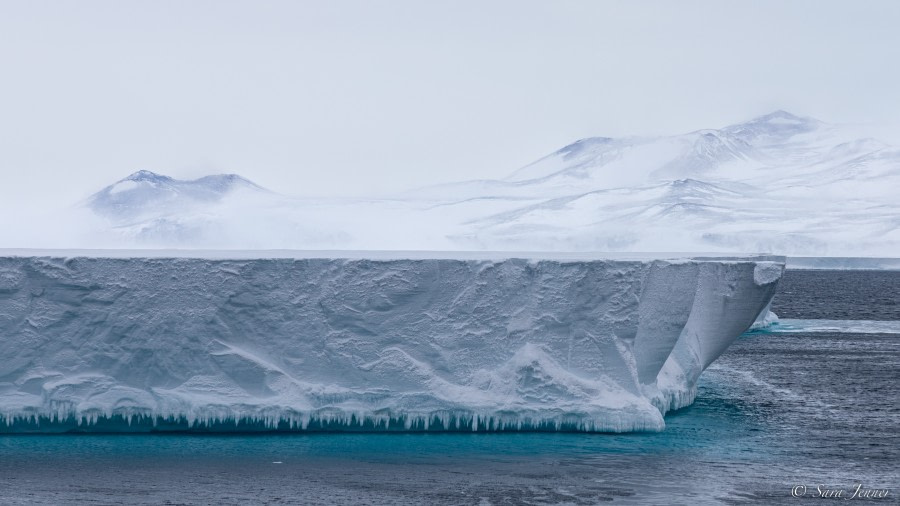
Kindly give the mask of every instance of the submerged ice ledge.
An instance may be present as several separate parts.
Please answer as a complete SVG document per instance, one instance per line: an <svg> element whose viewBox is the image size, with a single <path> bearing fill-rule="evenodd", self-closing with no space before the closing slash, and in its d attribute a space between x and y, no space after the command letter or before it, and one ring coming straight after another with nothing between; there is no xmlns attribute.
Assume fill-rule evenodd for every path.
<svg viewBox="0 0 900 506"><path fill-rule="evenodd" d="M475 253L280 252L276 254L195 253L93 252L91 256L71 252L7 251L0 256L0 432L104 431L487 430L659 431L665 428L664 413L693 403L699 374L754 322L770 301L785 264L782 257L709 258L629 256Z"/></svg>

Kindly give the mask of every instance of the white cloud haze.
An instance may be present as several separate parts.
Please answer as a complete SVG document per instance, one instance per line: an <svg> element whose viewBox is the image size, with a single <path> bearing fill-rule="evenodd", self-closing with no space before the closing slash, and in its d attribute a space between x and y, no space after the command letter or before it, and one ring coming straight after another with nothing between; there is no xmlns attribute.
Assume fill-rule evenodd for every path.
<svg viewBox="0 0 900 506"><path fill-rule="evenodd" d="M502 176L578 138L595 135L668 134L729 124L780 108L832 122L865 123L889 138L900 114L900 31L900 2L799 1L705 2L338 1L334 2L144 1L16 2L0 1L0 210L27 216L39 209L68 204L136 170L146 169L181 177L234 171L278 192L299 195L355 195L384 192L444 181Z"/></svg>

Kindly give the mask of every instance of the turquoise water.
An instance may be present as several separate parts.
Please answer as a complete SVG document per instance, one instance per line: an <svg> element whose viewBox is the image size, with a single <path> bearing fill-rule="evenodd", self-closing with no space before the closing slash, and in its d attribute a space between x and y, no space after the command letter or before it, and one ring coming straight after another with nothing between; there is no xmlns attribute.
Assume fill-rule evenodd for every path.
<svg viewBox="0 0 900 506"><path fill-rule="evenodd" d="M663 433L645 433L614 435L589 435L574 433L501 433L497 434L435 433L418 434L386 433L357 434L353 433L330 434L248 435L143 434L139 435L21 435L0 437L0 451L5 457L16 456L39 460L83 462L88 460L201 459L209 457L249 460L261 465L276 461L290 465L304 460L337 458L349 455L370 462L382 462L428 460L437 457L465 461L484 458L515 460L536 455L547 456L580 456L661 454L682 455L719 455L741 450L759 428L755 422L744 422L741 405L723 401L712 403L702 402L667 417L668 429Z"/></svg>

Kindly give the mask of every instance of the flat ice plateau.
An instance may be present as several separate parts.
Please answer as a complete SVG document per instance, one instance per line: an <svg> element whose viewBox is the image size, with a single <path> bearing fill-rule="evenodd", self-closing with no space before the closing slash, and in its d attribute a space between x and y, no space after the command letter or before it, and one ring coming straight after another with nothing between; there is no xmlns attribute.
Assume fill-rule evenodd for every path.
<svg viewBox="0 0 900 506"><path fill-rule="evenodd" d="M200 253L0 251L0 432L110 431L423 430L564 430L620 432L664 430L664 413L693 403L698 375L765 312L784 269L784 257L680 258L600 257L587 255L487 253L327 253L306 252Z"/></svg>

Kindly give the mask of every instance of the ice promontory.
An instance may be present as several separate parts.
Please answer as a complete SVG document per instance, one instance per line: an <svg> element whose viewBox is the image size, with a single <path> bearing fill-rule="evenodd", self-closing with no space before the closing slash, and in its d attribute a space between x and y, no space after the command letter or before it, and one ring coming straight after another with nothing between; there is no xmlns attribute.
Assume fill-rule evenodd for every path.
<svg viewBox="0 0 900 506"><path fill-rule="evenodd" d="M699 374L768 307L785 264L781 257L651 259L638 256L611 258L559 254L423 253L194 253L0 252L0 432L106 431L399 430L510 430L663 431L665 412L692 403Z"/></svg>

